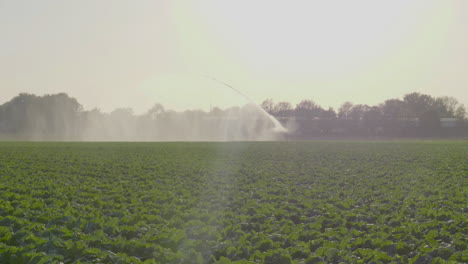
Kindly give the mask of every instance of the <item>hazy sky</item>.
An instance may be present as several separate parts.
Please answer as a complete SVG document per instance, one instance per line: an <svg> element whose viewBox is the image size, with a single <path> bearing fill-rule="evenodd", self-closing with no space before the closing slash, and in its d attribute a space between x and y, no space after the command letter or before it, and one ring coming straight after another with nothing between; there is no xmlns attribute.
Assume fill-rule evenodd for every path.
<svg viewBox="0 0 468 264"><path fill-rule="evenodd" d="M468 106L468 0L319 1L228 0L153 0L149 1L97 0L66 1L62 0L0 0L0 104L21 92L40 94L65 92L79 100L86 109L97 107L107 111L117 107L133 107L138 114L158 102L172 109L195 108L242 103L246 101L225 87L202 76L209 75L231 84L259 103L267 98L295 103L302 99L312 99L324 106L337 107L347 99L357 103L375 104L416 90L436 96L445 95L454 96Z"/></svg>

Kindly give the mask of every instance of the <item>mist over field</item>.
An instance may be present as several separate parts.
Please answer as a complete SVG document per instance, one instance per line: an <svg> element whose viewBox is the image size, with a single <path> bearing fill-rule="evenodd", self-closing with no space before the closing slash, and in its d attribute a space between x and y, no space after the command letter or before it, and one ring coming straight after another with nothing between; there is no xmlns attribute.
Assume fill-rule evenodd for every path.
<svg viewBox="0 0 468 264"><path fill-rule="evenodd" d="M208 112L200 110L189 110L181 112L170 110L165 110L161 104L157 104L145 113L136 116L130 108L119 108L107 114L96 109L85 111L76 99L72 98L65 94L39 96L23 94L0 106L0 135L5 139L30 140L87 141L238 141L261 140L277 140L285 130L276 120L258 106L252 104L226 109L214 108Z"/></svg>
<svg viewBox="0 0 468 264"><path fill-rule="evenodd" d="M77 100L64 93L40 96L29 94L21 94L0 106L0 140L67 141L266 141L326 138L347 138L354 137L378 139L376 138L468 137L468 128L465 106L452 97L433 97L429 95L417 93L406 94L402 99L389 99L378 105L372 106L352 103L348 101L342 104L339 109L323 108L312 100L303 100L295 106L285 101L275 102L269 99L259 105L249 103L224 109L213 107L208 111L202 110L194 110L176 111L166 108L161 104L156 104L144 113L136 115L131 108L117 108L109 113L103 112L98 109L85 110Z"/></svg>

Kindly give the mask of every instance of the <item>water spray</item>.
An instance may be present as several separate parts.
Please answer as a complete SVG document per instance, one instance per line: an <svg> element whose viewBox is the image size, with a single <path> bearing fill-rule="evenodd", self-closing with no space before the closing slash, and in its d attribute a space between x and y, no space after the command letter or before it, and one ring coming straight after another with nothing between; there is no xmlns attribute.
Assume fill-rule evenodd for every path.
<svg viewBox="0 0 468 264"><path fill-rule="evenodd" d="M223 81L207 75L201 75L201 77L203 77L213 81L221 84L229 88L244 98L250 103L254 105L264 114L273 122L274 126L273 130L276 132L283 133L287 133L288 131L275 117L271 115L267 112L262 107L257 104L250 98L246 95L231 85Z"/></svg>

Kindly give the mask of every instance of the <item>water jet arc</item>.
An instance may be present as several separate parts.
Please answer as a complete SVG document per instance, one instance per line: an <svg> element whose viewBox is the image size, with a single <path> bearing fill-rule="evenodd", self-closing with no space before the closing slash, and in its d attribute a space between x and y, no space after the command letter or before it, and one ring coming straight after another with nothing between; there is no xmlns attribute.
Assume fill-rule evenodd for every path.
<svg viewBox="0 0 468 264"><path fill-rule="evenodd" d="M202 75L200 76L209 79L213 81L221 84L229 88L244 98L250 103L254 105L264 114L273 122L274 126L273 130L276 132L283 133L287 133L288 131L278 120L267 112L262 107L257 104L250 98L246 95L231 85L223 81L207 75Z"/></svg>

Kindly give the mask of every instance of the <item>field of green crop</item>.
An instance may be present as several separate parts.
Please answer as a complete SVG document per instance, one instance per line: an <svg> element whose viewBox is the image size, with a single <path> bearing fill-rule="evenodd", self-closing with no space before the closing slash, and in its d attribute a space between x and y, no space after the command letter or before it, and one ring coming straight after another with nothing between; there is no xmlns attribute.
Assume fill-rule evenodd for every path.
<svg viewBox="0 0 468 264"><path fill-rule="evenodd" d="M456 141L424 142L420 141L394 142L322 142L183 143L0 143L0 263L279 263L468 263L468 142Z"/></svg>

